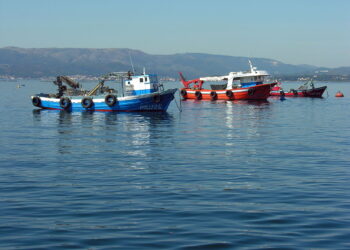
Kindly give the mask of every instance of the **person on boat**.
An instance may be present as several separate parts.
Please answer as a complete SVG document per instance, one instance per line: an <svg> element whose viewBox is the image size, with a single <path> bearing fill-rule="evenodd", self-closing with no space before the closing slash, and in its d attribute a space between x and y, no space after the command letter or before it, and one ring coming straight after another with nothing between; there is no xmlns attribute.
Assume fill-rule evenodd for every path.
<svg viewBox="0 0 350 250"><path fill-rule="evenodd" d="M129 71L127 72L128 78L128 80L131 80L131 76L133 75L131 71Z"/></svg>
<svg viewBox="0 0 350 250"><path fill-rule="evenodd" d="M313 90L315 88L314 85L313 81L311 81L310 85Z"/></svg>

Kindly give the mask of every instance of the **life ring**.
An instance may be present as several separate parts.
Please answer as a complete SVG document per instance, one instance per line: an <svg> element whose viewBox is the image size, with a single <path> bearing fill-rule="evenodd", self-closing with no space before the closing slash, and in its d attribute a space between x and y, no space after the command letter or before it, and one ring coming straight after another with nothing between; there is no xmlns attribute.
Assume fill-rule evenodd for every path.
<svg viewBox="0 0 350 250"><path fill-rule="evenodd" d="M201 100L202 98L202 93L200 91L196 91L195 94L195 96L197 100Z"/></svg>
<svg viewBox="0 0 350 250"><path fill-rule="evenodd" d="M248 91L248 95L250 96L254 95L255 91L255 89L253 88L249 88Z"/></svg>
<svg viewBox="0 0 350 250"><path fill-rule="evenodd" d="M65 109L66 110L70 108L71 106L71 100L67 97L62 97L59 102L61 108Z"/></svg>
<svg viewBox="0 0 350 250"><path fill-rule="evenodd" d="M32 104L37 107L41 107L41 101L40 97L35 96L35 97L32 98Z"/></svg>
<svg viewBox="0 0 350 250"><path fill-rule="evenodd" d="M94 103L93 102L93 101L91 97L84 97L81 101L81 103L82 107L83 107L87 109L92 107Z"/></svg>
<svg viewBox="0 0 350 250"><path fill-rule="evenodd" d="M188 97L187 96L187 91L184 89L183 88L180 92L181 96L184 98Z"/></svg>
<svg viewBox="0 0 350 250"><path fill-rule="evenodd" d="M114 106L116 104L117 100L115 95L109 94L110 95L106 95L105 99L105 103L110 107Z"/></svg>
<svg viewBox="0 0 350 250"><path fill-rule="evenodd" d="M227 90L226 92L226 96L230 98L230 100L233 96L233 92L231 90Z"/></svg>
<svg viewBox="0 0 350 250"><path fill-rule="evenodd" d="M217 93L215 91L211 91L210 94L211 100L217 100Z"/></svg>
<svg viewBox="0 0 350 250"><path fill-rule="evenodd" d="M161 100L161 96L158 94L157 94L153 96L153 102L155 103L159 103Z"/></svg>

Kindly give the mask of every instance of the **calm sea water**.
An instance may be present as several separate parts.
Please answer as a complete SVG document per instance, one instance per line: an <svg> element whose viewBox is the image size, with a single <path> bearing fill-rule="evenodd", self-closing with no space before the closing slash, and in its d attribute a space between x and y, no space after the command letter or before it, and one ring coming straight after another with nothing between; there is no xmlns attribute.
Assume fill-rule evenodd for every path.
<svg viewBox="0 0 350 250"><path fill-rule="evenodd" d="M31 104L29 96L34 93L54 91L53 84L34 81L0 82L1 123L0 138L0 249L52 249L56 248L109 249L114 248L127 249L154 248L171 249L311 249L350 249L350 83L328 83L328 97L321 99L293 98L282 101L271 98L266 102L181 101L183 112L179 112L174 101L166 113L72 113L36 110ZM333 97L337 90L342 90L346 98L338 99ZM295 87L300 83L286 83L286 87ZM181 85L170 82L167 87ZM18 89L17 84L26 84Z"/></svg>

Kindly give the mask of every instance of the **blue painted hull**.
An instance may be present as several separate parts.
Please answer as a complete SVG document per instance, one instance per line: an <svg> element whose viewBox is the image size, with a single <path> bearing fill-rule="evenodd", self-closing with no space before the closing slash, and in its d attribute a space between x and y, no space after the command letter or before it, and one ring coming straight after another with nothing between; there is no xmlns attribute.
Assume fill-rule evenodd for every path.
<svg viewBox="0 0 350 250"><path fill-rule="evenodd" d="M108 106L105 101L105 96L91 96L93 103L90 108L83 108L81 101L85 96L74 96L68 97L71 101L71 105L65 109L61 107L59 98L49 97L44 95L40 95L32 96L32 100L35 96L40 98L40 105L37 106L44 109L64 110L71 111L102 111L106 112L121 111L129 112L146 111L166 111L169 105L174 98L174 94L178 89L171 89L161 92L156 92L149 94L131 96L123 97L118 97L116 103L112 106Z"/></svg>

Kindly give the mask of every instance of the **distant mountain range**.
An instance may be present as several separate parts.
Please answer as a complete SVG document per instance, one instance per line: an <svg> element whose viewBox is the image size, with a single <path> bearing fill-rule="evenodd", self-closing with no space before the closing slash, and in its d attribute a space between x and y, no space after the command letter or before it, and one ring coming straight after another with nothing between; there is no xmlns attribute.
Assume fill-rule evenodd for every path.
<svg viewBox="0 0 350 250"><path fill-rule="evenodd" d="M0 75L9 75L17 77L44 77L62 75L76 75L99 76L112 71L127 71L132 69L131 59L136 71L141 73L144 66L147 72L156 73L161 76L176 77L179 71L189 78L201 76L225 74L231 71L239 71L249 69L248 58L252 61L254 66L267 71L272 75L276 76L289 75L311 75L317 72L321 72L325 74L350 75L350 67L330 68L319 67L310 65L298 65L286 64L276 60L263 58L254 58L230 56L206 54L202 53L187 53L168 55L151 55L138 50L126 49L96 49L74 48L29 48L7 47L0 49Z"/></svg>

